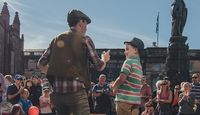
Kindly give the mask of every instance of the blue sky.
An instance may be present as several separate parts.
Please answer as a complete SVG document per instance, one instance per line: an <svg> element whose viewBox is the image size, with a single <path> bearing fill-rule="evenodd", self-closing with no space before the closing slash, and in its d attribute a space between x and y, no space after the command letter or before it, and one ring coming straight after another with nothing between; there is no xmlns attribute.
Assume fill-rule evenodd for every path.
<svg viewBox="0 0 200 115"><path fill-rule="evenodd" d="M172 0L0 0L0 9L3 5L3 2L7 1L10 14L12 23L15 11L19 12L19 16L21 23L21 34L24 34L25 40L25 49L36 49L47 48L52 39L57 35L62 32L68 30L66 19L66 15L69 10L74 9L79 9L86 13L91 19L93 23L89 24L87 33L93 40L97 48L123 48L124 46L123 42L127 40L131 40L134 36L140 38L144 41L145 47L152 47L152 42L156 41L156 35L155 31L156 27L156 19L158 12L160 12L159 33L159 47L167 47L169 42L170 35L171 29L171 15L170 13ZM188 9L188 15L186 24L184 30L183 35L188 37L187 43L189 43L190 49L200 49L200 39L199 35L200 31L200 10L199 3L200 5L200 0L184 0Z"/></svg>

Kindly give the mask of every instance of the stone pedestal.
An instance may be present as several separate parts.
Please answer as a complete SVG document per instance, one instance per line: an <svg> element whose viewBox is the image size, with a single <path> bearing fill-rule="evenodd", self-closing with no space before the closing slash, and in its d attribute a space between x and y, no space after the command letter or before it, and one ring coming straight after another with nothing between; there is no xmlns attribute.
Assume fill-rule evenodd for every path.
<svg viewBox="0 0 200 115"><path fill-rule="evenodd" d="M189 48L188 44L185 44L187 37L183 36L174 36L170 38L170 42L168 48L167 54L168 54L166 61L166 65L167 77L168 75L170 82L171 80L171 87L173 87L178 84L179 84L184 81L188 81L190 77L189 76L189 59L188 52Z"/></svg>

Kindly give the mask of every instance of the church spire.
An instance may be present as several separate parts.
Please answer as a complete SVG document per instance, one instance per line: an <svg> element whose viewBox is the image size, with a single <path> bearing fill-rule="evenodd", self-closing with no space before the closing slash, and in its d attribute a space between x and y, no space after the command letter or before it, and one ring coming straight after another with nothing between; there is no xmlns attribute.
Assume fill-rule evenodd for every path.
<svg viewBox="0 0 200 115"><path fill-rule="evenodd" d="M14 33L19 36L20 34L20 20L19 19L18 12L16 12L15 15L12 26L13 30Z"/></svg>
<svg viewBox="0 0 200 115"><path fill-rule="evenodd" d="M16 24L20 25L20 20L19 19L18 12L16 12L15 15L13 23L14 26Z"/></svg>
<svg viewBox="0 0 200 115"><path fill-rule="evenodd" d="M7 5L7 4L5 1L1 12L1 16L3 20L5 25L4 25L7 30L9 29L10 18L9 11Z"/></svg>
<svg viewBox="0 0 200 115"><path fill-rule="evenodd" d="M9 11L7 6L7 2L4 2L3 9L2 7L1 15L8 15L9 17Z"/></svg>

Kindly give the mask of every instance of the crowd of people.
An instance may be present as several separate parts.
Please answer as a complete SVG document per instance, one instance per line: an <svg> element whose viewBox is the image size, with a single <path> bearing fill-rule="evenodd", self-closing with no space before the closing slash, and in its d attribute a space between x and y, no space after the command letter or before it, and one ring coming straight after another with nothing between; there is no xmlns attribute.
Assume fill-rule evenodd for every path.
<svg viewBox="0 0 200 115"><path fill-rule="evenodd" d="M5 76L1 74L0 78L0 103L1 101L0 108L0 114L3 115L37 115L41 114L42 115L53 115L53 109L52 105L50 101L50 94L52 91L52 89L47 79L45 77L44 79L40 78L36 75L31 76L31 78L26 77L19 74L14 75L16 76L9 75L5 75Z"/></svg>
<svg viewBox="0 0 200 115"><path fill-rule="evenodd" d="M192 83L188 82L181 82L183 83L177 85L172 89L170 86L170 82L167 77L156 82L156 90L153 90L150 85L148 85L146 77L142 77L142 81L141 79L142 85L140 95L141 100L141 104L139 106L139 110L138 114L141 115L200 115L200 77L199 73L194 73L191 78ZM116 96L111 87L112 87L113 82L108 83L107 81L106 83L106 75L102 73L99 77L99 82L95 85L92 81L92 87L88 94L89 94L90 109L91 113L98 113L109 115L116 115L117 108L116 107L117 102L116 101L115 96ZM137 114L133 114L131 115L135 115Z"/></svg>
<svg viewBox="0 0 200 115"><path fill-rule="evenodd" d="M170 82L166 77L162 80L158 80L156 83L156 89L154 92L150 85L148 85L146 77L142 77L141 84L142 82L141 93L141 103L139 107L139 114L142 115L200 115L200 78L199 73L194 73L191 78L191 82L182 82L181 84L177 85L172 89L170 87ZM15 76L9 75L4 75L0 74L1 77L0 82L0 100L1 104L0 109L0 114L5 115L30 115L34 112L43 115L56 115L53 105L50 100L50 93L52 92L52 88L47 79L45 78L40 78L36 75L34 75L28 79L22 75L16 74ZM88 92L88 98L90 109L90 113L97 114L116 115L116 104L115 100L116 92L113 91L112 86L114 82L106 82L106 74L101 74L98 79L98 83L91 82L91 88Z"/></svg>

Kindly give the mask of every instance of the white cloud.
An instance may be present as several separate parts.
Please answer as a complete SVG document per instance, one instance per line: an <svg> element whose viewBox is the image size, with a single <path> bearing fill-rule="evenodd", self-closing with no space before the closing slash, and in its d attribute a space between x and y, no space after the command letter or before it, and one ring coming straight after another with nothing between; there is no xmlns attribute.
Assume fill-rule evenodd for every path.
<svg viewBox="0 0 200 115"><path fill-rule="evenodd" d="M19 13L20 18L21 22L21 33L23 33L25 37L25 48L46 48L50 42L55 36L63 31L65 31L65 27L67 27L67 22L66 24L65 20L58 19L58 17L52 17L52 15L50 15L51 18L47 19L47 15L49 18L49 14L44 14L45 16L41 16L33 17L35 16L27 12L27 10L33 10L33 7L23 4L19 1L15 0L2 0L3 2L5 1L8 3L8 7L12 9L14 12L18 11ZM152 37L147 35L136 32L123 29L117 27L117 28L114 27L108 24L103 24L107 26L97 25L91 26L90 25L88 29L88 33L92 38L97 48L123 48L124 46L124 41L129 40L130 40L134 37L137 37L142 39L143 40L146 47L152 46L152 41L153 43L156 39ZM159 41L160 46L166 46L167 41Z"/></svg>
<svg viewBox="0 0 200 115"><path fill-rule="evenodd" d="M155 39L139 33L127 31L128 30L123 30L119 29L106 27L100 26L90 26L88 29L88 34L93 40L95 44L96 48L123 48L124 46L124 41L130 40L134 37L136 37L140 38L144 41L145 47L150 47L155 40ZM34 27L34 25L31 25L32 28L26 29L24 31L25 35L25 48L29 48L27 49L34 48L47 48L51 40L58 34L62 32L62 31L55 28L49 28L44 26ZM166 46L166 41L160 41L159 46ZM55 22L56 24L56 21L52 21L50 20L45 23L51 23ZM57 22L58 25L56 26L60 26L63 25L59 22ZM33 31L35 32L31 32L31 29L35 30Z"/></svg>
<svg viewBox="0 0 200 115"><path fill-rule="evenodd" d="M134 37L138 37L138 38L142 39L145 45L145 47L150 47L155 40L155 38L149 37L145 35L139 33L133 32L127 31L129 30L124 30L113 28L97 26L92 26L91 29L91 35L92 35L96 38L93 38L94 42L95 42L97 47L100 48L122 48L123 46L124 41L130 40ZM162 39L159 44L161 44L158 46L166 46L166 41L162 41Z"/></svg>

